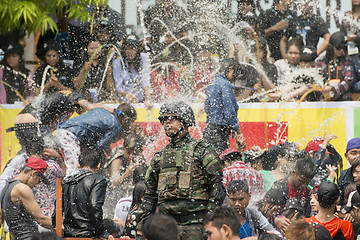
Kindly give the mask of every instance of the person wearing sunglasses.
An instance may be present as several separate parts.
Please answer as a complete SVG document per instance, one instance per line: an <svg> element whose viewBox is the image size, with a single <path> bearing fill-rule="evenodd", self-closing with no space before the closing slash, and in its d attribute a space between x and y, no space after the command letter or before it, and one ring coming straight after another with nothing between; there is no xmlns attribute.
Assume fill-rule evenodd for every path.
<svg viewBox="0 0 360 240"><path fill-rule="evenodd" d="M193 110L190 106L183 102L175 102L161 105L159 119L164 128L166 135L171 138L169 144L162 150L155 154L146 173L145 180L146 188L143 203L140 210L140 219L144 220L158 208L159 213L170 215L176 220L180 231L180 239L191 239L198 240L202 239L203 219L208 210L213 210L217 205L221 204L225 196L225 191L222 181L222 169L220 165L218 156L209 144L200 139L194 139L190 137L189 131L189 127L195 126L195 118Z"/></svg>
<svg viewBox="0 0 360 240"><path fill-rule="evenodd" d="M352 101L352 97L350 89L355 80L354 73L354 68L353 63L347 55L347 42L345 33L339 31L332 34L330 38L330 43L327 47L325 56L322 57L316 60L315 65L316 67L320 68L320 72L325 79L324 80L325 86L322 90L323 93L327 94L331 101Z"/></svg>

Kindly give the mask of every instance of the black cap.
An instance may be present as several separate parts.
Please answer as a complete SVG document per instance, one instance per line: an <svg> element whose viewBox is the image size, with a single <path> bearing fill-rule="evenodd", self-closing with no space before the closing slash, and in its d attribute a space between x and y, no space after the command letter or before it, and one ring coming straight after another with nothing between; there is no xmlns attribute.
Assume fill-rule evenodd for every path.
<svg viewBox="0 0 360 240"><path fill-rule="evenodd" d="M360 207L360 193L359 195L358 191L354 191L350 193L348 201L346 205L342 207L341 212L343 214L350 213L353 207Z"/></svg>
<svg viewBox="0 0 360 240"><path fill-rule="evenodd" d="M330 232L322 225L316 223L312 223L313 227L314 225L315 230L316 240L331 240L332 238Z"/></svg>
<svg viewBox="0 0 360 240"><path fill-rule="evenodd" d="M5 50L4 48L5 56L9 54L19 54L17 55L22 56L24 54L24 50L23 46L18 43L13 43L9 44L6 48Z"/></svg>
<svg viewBox="0 0 360 240"><path fill-rule="evenodd" d="M315 47L311 46L305 46L302 50L300 54L300 61L309 62L315 61L315 60L317 57L317 52Z"/></svg>
<svg viewBox="0 0 360 240"><path fill-rule="evenodd" d="M337 185L334 183L330 181L324 181L319 185L317 193L318 197L319 205L322 207L326 208L330 208L336 201L340 196L340 192Z"/></svg>
<svg viewBox="0 0 360 240"><path fill-rule="evenodd" d="M286 199L285 199L283 191L281 189L273 188L266 192L266 193L264 197L264 200L269 203L277 205L281 205L282 206L286 204Z"/></svg>
<svg viewBox="0 0 360 240"><path fill-rule="evenodd" d="M331 35L329 43L334 46L345 45L347 43L346 38L346 34L342 32L338 31L339 32L336 32Z"/></svg>
<svg viewBox="0 0 360 240"><path fill-rule="evenodd" d="M289 210L292 209L296 210L300 215L303 215L304 211L304 209L300 201L301 200L299 200L295 198L291 198L286 201L285 209Z"/></svg>

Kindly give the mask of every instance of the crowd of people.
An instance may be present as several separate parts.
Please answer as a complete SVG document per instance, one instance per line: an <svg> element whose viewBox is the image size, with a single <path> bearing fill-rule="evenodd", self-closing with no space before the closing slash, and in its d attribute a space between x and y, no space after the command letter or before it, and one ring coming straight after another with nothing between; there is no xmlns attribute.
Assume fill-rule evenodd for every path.
<svg viewBox="0 0 360 240"><path fill-rule="evenodd" d="M158 1L145 12L144 22L151 36L150 41L140 41L136 35L126 35L122 16L104 4L95 9L93 22L79 27L71 25L65 16L58 16L59 33L47 32L39 41L37 53L43 63L33 75L23 65L23 47L18 41L6 47L1 85L8 104L19 100L28 100L28 105L18 114L12 127L7 132L14 131L22 150L4 168L0 176L0 220L5 232L9 232L14 239L49 239L54 228L65 237L112 239L116 237L154 240L165 239L248 239L340 239L353 240L360 236L360 137L348 140L344 158L349 164L349 169L343 169L343 159L331 143L338 136L329 134L311 139L303 150L294 142L287 142L265 149L255 146L246 146L246 140L240 129L238 115L238 101L249 99L253 101L304 99L309 101L328 100L351 100L357 88L357 55L349 50L357 44L357 32L344 23L342 31L331 34L327 31L322 19L312 14L312 1L302 1L300 17L290 10L290 0L275 0L273 8L255 17L253 0L239 0L237 22L246 21L248 26L236 33L241 41L221 39L206 21L188 25L188 14L198 15L203 12L195 4L187 13L172 1ZM157 152L149 163L143 156L143 147L154 140L136 123L137 111L131 103L143 102L148 107L165 99L174 100L162 104L158 118L169 141L165 147ZM198 124L192 106L182 101L175 101L178 93L189 96L189 102L202 98L207 123L201 139L191 138L189 129ZM58 178L62 180L62 206L55 204ZM360 1L352 0L353 8L348 17L356 22ZM120 102L115 109L97 102L109 100ZM235 148L230 148L230 137L235 139ZM182 71L186 65L195 72ZM325 41L316 49L320 37ZM251 41L254 32L258 43ZM200 34L200 27L208 30ZM195 31L193 38L188 34ZM71 118L76 111L79 115Z"/></svg>
<svg viewBox="0 0 360 240"><path fill-rule="evenodd" d="M239 73L241 77L232 83L237 101L291 101L295 100L308 101L355 101L359 92L359 56L360 40L357 27L359 2L352 0L352 10L346 13L342 20L341 31L330 34L326 22L318 15L314 14L315 1L305 0L300 1L276 0L271 8L257 15L254 0L238 0L238 13L235 19L229 17L230 13L223 9L216 9L217 16L204 3L202 8L189 4L187 11L172 1L159 0L144 12L144 26L148 35L138 37L135 33L127 35L123 17L117 12L105 4L101 4L93 10L94 21L74 26L68 16L65 8L57 17L58 32L47 31L37 42L36 53L42 64L33 73L24 66L24 36L19 34L0 42L0 47L5 53L1 65L0 79L1 103L11 104L17 101L29 100L42 93L52 93L61 90L88 89L97 101L145 103L148 108L154 103L163 101L169 97L185 97L201 103L204 99L205 89L214 75L218 72L221 63L224 59L233 58L243 65ZM299 14L291 8L299 10Z"/></svg>

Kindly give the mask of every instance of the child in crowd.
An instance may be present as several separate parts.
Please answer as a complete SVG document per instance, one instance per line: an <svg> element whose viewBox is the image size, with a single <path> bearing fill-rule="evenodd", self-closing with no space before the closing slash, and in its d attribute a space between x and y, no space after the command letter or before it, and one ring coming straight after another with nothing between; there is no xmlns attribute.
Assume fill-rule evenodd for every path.
<svg viewBox="0 0 360 240"><path fill-rule="evenodd" d="M342 220L335 215L336 206L339 202L340 192L336 184L330 181L325 181L319 185L317 193L317 198L319 202L319 209L318 214L310 218L305 219L305 221L310 222L314 222L322 225L330 232L332 239L343 239L350 240L354 239L353 227L352 227L351 223L345 220Z"/></svg>
<svg viewBox="0 0 360 240"><path fill-rule="evenodd" d="M274 228L262 214L257 210L253 208L248 207L251 196L248 185L244 181L240 180L235 180L230 182L227 188L227 194L229 201L230 205L235 211L240 221L240 225L239 234L241 239L253 236L257 236L259 233L266 232L277 232Z"/></svg>

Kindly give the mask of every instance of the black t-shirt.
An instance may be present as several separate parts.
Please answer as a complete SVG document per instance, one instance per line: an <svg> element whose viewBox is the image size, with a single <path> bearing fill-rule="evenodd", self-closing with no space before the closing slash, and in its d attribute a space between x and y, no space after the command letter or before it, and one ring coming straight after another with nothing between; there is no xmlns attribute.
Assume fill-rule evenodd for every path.
<svg viewBox="0 0 360 240"><path fill-rule="evenodd" d="M275 25L279 22L281 21L285 21L285 20L289 22L288 28L284 30L280 31L277 31L272 33L266 37L272 57L276 60L282 59L280 48L280 41L283 36L287 36L289 37L291 33L291 32L295 31L290 29L292 27L296 25L293 22L296 16L294 12L290 10L287 10L287 11L283 13L279 11L272 9L270 9L260 14L259 19L259 26L264 30Z"/></svg>
<svg viewBox="0 0 360 240"><path fill-rule="evenodd" d="M1 80L7 83L13 87L25 98L26 93L26 89L28 81L26 77L29 76L30 71L24 67L20 70L20 74L17 74L16 71L8 70L6 67L3 72L3 77ZM12 88L4 84L6 92L6 99L8 104L12 104L16 101L21 101L21 99L20 98Z"/></svg>
<svg viewBox="0 0 360 240"><path fill-rule="evenodd" d="M316 48L319 41L319 38L323 36L324 34L329 33L328 28L325 22L322 18L323 17L319 16L311 15L311 16L307 18L303 18L303 16L299 16L295 18L296 19L290 23L294 24L288 29L292 32L289 33L290 36L299 36L303 37L305 46L312 46Z"/></svg>

